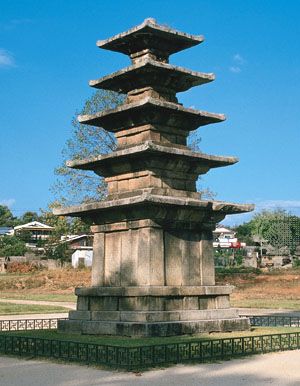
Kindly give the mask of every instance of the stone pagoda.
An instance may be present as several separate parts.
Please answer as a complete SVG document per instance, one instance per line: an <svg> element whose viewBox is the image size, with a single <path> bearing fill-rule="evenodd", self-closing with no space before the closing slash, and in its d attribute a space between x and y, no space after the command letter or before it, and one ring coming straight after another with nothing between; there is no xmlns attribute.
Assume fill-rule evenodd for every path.
<svg viewBox="0 0 300 386"><path fill-rule="evenodd" d="M215 285L214 261L212 232L225 215L252 211L252 205L203 200L196 190L197 178L211 169L231 165L237 162L237 158L210 155L193 151L186 145L189 132L201 126L224 121L224 115L184 107L177 101L176 93L214 80L214 75L192 71L168 64L170 55L203 42L204 38L183 33L157 24L154 19L146 19L142 24L109 39L97 42L98 47L130 55L132 65L112 74L90 82L90 86L127 94L126 102L117 108L78 117L81 123L101 127L115 134L117 141L117 151L89 159L68 161L68 166L75 169L91 170L104 177L108 188L108 194L105 200L56 210L54 214L79 217L91 221L94 236L92 278L91 287L76 288L77 311L70 311L69 319L59 323L59 330L77 332L84 334L101 334L135 336L165 336L195 333L203 331L243 330L249 328L249 320L238 316L237 310L230 308L229 296L232 291L232 286Z"/></svg>

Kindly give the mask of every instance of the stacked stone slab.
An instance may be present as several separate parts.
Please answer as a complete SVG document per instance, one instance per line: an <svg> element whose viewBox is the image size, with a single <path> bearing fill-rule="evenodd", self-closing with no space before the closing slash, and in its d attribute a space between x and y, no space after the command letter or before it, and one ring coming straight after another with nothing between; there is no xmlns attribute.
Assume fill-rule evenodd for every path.
<svg viewBox="0 0 300 386"><path fill-rule="evenodd" d="M92 286L88 288L77 288L75 292L78 298L76 311L70 311L69 320L59 322L59 331L74 331L86 334L104 334L134 336L162 336L186 334L207 331L241 330L249 328L249 320L238 316L237 310L230 308L229 297L233 287L215 285L212 233L216 224L228 214L246 212L253 209L251 205L202 200L196 189L197 177L213 168L231 165L237 162L236 158L209 155L193 151L187 147L187 137L190 131L208 124L222 122L225 116L184 107L177 102L176 93L212 81L215 75L191 71L168 64L168 58L172 54L203 42L203 37L186 34L156 24L154 19L146 19L140 26L96 44L101 48L128 54L132 61L131 66L107 76L90 82L91 87L116 91L127 95L125 103L117 108L79 117L81 123L101 127L115 134L117 141L117 151L90 159L68 161L68 167L93 171L100 176L104 176L108 186L108 197L102 201L56 210L57 215L77 216L93 222L92 231L94 235L94 252L92 272Z"/></svg>

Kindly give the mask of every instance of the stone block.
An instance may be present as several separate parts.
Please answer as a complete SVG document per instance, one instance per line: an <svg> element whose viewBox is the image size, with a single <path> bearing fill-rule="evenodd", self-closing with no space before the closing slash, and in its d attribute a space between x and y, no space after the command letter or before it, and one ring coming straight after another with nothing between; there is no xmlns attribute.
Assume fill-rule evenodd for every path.
<svg viewBox="0 0 300 386"><path fill-rule="evenodd" d="M215 298L213 297L199 297L199 309L215 309Z"/></svg>
<svg viewBox="0 0 300 386"><path fill-rule="evenodd" d="M167 311L182 310L183 308L183 298L181 297L170 297L165 299L165 310Z"/></svg>
<svg viewBox="0 0 300 386"><path fill-rule="evenodd" d="M61 333L79 333L79 335L82 331L82 327L83 321L81 320L58 320L58 332Z"/></svg>
<svg viewBox="0 0 300 386"><path fill-rule="evenodd" d="M198 296L186 296L184 297L183 298L183 307L181 307L185 310L198 310L199 308L199 303Z"/></svg>
<svg viewBox="0 0 300 386"><path fill-rule="evenodd" d="M94 321L89 321L87 322L83 322L82 325L82 334L95 335L119 335L117 332L117 326L115 322L108 322L100 321L102 322Z"/></svg>
<svg viewBox="0 0 300 386"><path fill-rule="evenodd" d="M89 311L80 311L72 310L70 311L69 312L69 319L72 320L90 320L91 318L91 312Z"/></svg>
<svg viewBox="0 0 300 386"><path fill-rule="evenodd" d="M91 320L96 321L96 320L103 321L119 321L120 319L120 312L118 311L95 311L91 312Z"/></svg>
<svg viewBox="0 0 300 386"><path fill-rule="evenodd" d="M118 307L118 297L112 296L102 296L100 297L90 297L90 311L117 311Z"/></svg>
<svg viewBox="0 0 300 386"><path fill-rule="evenodd" d="M103 233L95 233L94 235L93 246L93 252L92 273L92 277L91 284L94 286L102 286L104 283L104 277L105 255L105 234Z"/></svg>
<svg viewBox="0 0 300 386"><path fill-rule="evenodd" d="M77 299L77 310L80 311L88 311L89 309L89 299L88 297L78 296Z"/></svg>
<svg viewBox="0 0 300 386"><path fill-rule="evenodd" d="M218 296L215 298L216 304L216 308L219 309L223 309L230 308L230 300L228 295L223 295L225 296Z"/></svg>

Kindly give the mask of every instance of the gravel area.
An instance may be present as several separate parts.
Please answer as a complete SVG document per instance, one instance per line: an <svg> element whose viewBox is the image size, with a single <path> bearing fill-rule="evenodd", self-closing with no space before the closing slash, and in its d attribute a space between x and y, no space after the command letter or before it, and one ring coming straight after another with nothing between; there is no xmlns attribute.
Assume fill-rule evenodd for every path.
<svg viewBox="0 0 300 386"><path fill-rule="evenodd" d="M255 356L218 363L193 365L179 365L165 369L154 370L142 373L128 373L113 371L106 371L84 366L60 364L38 360L27 360L9 357L0 357L0 386L26 386L39 385L48 386L52 385L61 386L91 386L102 385L115 386L148 385L159 386L208 385L219 386L251 386L256 385L293 386L300 386L300 350L296 350Z"/></svg>

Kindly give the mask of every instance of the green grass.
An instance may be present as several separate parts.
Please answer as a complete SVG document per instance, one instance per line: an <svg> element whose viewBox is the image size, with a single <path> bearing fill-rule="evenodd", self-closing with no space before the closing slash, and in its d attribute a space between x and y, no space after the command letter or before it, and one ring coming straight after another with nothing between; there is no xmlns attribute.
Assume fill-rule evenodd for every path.
<svg viewBox="0 0 300 386"><path fill-rule="evenodd" d="M68 311L68 308L57 306L35 305L20 304L6 303L0 303L0 315L13 315L26 314L57 313L64 313Z"/></svg>
<svg viewBox="0 0 300 386"><path fill-rule="evenodd" d="M60 333L55 330L38 330L11 332L5 332L5 334L9 334L30 337L67 341L74 341L88 343L93 343L106 345L131 347L153 345L180 343L195 341L219 339L248 336L255 336L272 334L300 332L300 328L284 327L254 327L249 331L245 331L226 333L197 334L189 336L164 337L146 338L133 338L117 336L99 336L85 335Z"/></svg>
<svg viewBox="0 0 300 386"><path fill-rule="evenodd" d="M47 301L51 301L56 302L54 301L63 302L76 302L77 298L74 294L33 294L23 293L7 292L5 293L1 292L0 297L0 299L9 299L26 300Z"/></svg>
<svg viewBox="0 0 300 386"><path fill-rule="evenodd" d="M300 311L300 300L296 299L245 299L237 300L231 299L231 303L232 307L246 308L250 308L283 309L289 309L297 311Z"/></svg>

